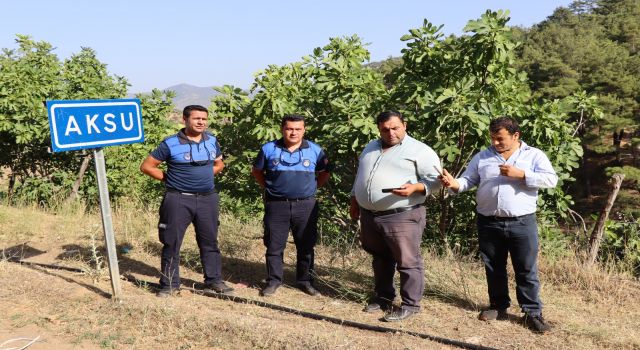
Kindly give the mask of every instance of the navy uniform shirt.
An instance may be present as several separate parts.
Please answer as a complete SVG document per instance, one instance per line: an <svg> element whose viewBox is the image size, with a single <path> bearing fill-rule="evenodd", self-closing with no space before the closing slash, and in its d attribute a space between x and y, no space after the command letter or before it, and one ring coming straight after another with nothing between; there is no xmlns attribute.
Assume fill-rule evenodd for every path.
<svg viewBox="0 0 640 350"><path fill-rule="evenodd" d="M267 196L292 199L312 197L317 191L316 172L329 171L329 163L327 158L320 146L310 141L303 139L300 147L292 152L289 152L282 138L263 145L256 158L253 165L255 169L264 170Z"/></svg>
<svg viewBox="0 0 640 350"><path fill-rule="evenodd" d="M167 169L165 183L166 188L183 192L198 193L211 192L214 188L214 175L213 170L214 160L222 156L219 144L216 137L206 132L202 136L201 140L197 143L189 140L182 129L176 134L168 137L154 150L150 154L153 158L167 163Z"/></svg>

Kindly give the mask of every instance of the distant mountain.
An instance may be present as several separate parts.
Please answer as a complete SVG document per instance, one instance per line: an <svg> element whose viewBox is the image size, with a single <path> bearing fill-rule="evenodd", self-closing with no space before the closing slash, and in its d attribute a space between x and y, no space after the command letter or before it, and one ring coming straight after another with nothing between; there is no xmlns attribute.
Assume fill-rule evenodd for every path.
<svg viewBox="0 0 640 350"><path fill-rule="evenodd" d="M176 110L181 111L185 106L194 104L201 105L208 108L213 97L219 94L211 87L200 87L187 84L179 84L161 90L169 90L174 91L176 95L173 100ZM136 94L128 94L129 97L132 97Z"/></svg>
<svg viewBox="0 0 640 350"><path fill-rule="evenodd" d="M169 90L174 91L176 95L173 100L174 104L176 105L176 109L181 111L185 106L194 104L201 105L208 108L213 97L219 94L211 87L199 87L187 84L174 85L163 90Z"/></svg>

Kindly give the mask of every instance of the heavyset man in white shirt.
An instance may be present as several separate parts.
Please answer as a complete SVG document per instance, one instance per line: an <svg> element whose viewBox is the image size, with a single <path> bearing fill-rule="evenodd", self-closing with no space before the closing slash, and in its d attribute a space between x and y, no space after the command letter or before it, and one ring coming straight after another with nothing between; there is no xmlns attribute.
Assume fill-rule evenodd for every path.
<svg viewBox="0 0 640 350"><path fill-rule="evenodd" d="M376 119L381 138L372 141L365 147L359 158L359 166L352 192L350 214L354 220L360 219L361 225L360 239L363 249L373 256L372 264L375 282L375 295L364 310L368 312L380 310L386 311L385 321L400 321L418 312L424 289L424 270L423 261L420 251L421 238L425 227L425 209L423 205L427 195L440 188L437 169L440 169L440 161L436 153L429 147L406 134L406 123L400 113L395 111L387 111L381 113ZM393 283L393 278L396 268L400 275L400 295L402 300L400 308L393 308L392 303L396 295Z"/></svg>

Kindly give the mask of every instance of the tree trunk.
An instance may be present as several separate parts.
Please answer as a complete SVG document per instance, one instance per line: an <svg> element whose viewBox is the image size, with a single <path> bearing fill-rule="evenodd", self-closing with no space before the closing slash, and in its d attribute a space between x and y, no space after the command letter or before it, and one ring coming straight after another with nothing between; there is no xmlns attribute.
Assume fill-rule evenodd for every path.
<svg viewBox="0 0 640 350"><path fill-rule="evenodd" d="M11 173L9 177L8 191L7 196L9 202L10 202L12 198L15 185L16 177L12 170Z"/></svg>
<svg viewBox="0 0 640 350"><path fill-rule="evenodd" d="M583 155L581 158L581 165L582 173L584 184L584 190L585 190L584 194L587 199L591 199L592 195L591 179L592 171L587 167L591 165L587 159L587 152L586 147L582 144L583 151Z"/></svg>
<svg viewBox="0 0 640 350"><path fill-rule="evenodd" d="M84 175L89 165L89 163L92 157L92 153L87 153L89 154L85 155L83 161L79 170L77 179L74 184L72 188L72 190L69 196L66 201L67 202L71 202L77 198L80 185L81 185Z"/></svg>
<svg viewBox="0 0 640 350"><path fill-rule="evenodd" d="M620 189L623 180L625 176L624 174L614 174L612 178L613 182L613 186L612 191L609 195L606 203L591 234L588 251L588 255L586 263L587 266L592 266L596 259L599 249L606 221Z"/></svg>
<svg viewBox="0 0 640 350"><path fill-rule="evenodd" d="M449 209L448 205L446 197L445 199L444 191L441 190L440 201L441 207L441 211L439 223L439 230L443 244L448 255L450 256L452 252L448 242L447 229L447 224L449 213Z"/></svg>

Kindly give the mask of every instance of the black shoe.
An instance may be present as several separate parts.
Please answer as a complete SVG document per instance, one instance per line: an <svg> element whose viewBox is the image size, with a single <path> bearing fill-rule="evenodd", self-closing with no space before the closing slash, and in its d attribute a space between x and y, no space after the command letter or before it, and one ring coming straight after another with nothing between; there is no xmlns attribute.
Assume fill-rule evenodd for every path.
<svg viewBox="0 0 640 350"><path fill-rule="evenodd" d="M163 287L157 291L156 296L160 298L167 298L171 296L177 296L180 294L180 290L177 288L165 288Z"/></svg>
<svg viewBox="0 0 640 350"><path fill-rule="evenodd" d="M209 283L205 285L204 291L207 292L225 293L229 293L233 291L234 289L226 284L222 281L219 282Z"/></svg>
<svg viewBox="0 0 640 350"><path fill-rule="evenodd" d="M490 308L485 310L481 311L478 318L483 321L502 320L507 320L508 316L507 309L496 309Z"/></svg>
<svg viewBox="0 0 640 350"><path fill-rule="evenodd" d="M372 298L365 307L363 311L368 312L386 311L390 311L392 308L392 302L390 301L377 298Z"/></svg>
<svg viewBox="0 0 640 350"><path fill-rule="evenodd" d="M537 333L546 333L550 331L551 327L549 323L545 321L542 315L531 315L525 314L523 317L523 324L533 331Z"/></svg>
<svg viewBox="0 0 640 350"><path fill-rule="evenodd" d="M272 296L276 293L277 289L281 286L278 284L270 284L261 290L259 294L262 296L267 297Z"/></svg>
<svg viewBox="0 0 640 350"><path fill-rule="evenodd" d="M319 296L322 294L315 288L314 288L312 284L308 283L300 283L302 284L298 284L298 288L305 293L312 296Z"/></svg>
<svg viewBox="0 0 640 350"><path fill-rule="evenodd" d="M411 310L406 308L400 307L401 308L396 308L396 309L385 314L383 318L385 321L390 322L402 321L412 316L419 312L416 310Z"/></svg>

